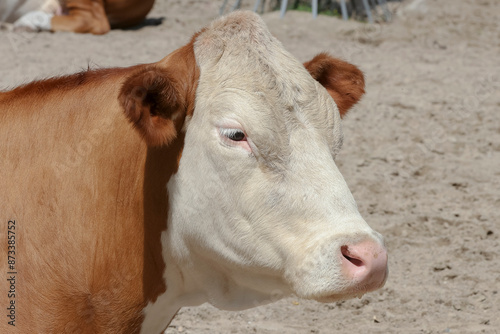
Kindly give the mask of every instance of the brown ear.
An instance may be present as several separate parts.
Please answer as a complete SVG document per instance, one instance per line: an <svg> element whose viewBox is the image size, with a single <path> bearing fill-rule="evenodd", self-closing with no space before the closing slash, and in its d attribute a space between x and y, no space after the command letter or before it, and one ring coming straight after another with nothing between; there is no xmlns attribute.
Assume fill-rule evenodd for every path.
<svg viewBox="0 0 500 334"><path fill-rule="evenodd" d="M139 66L137 71L125 80L119 95L119 101L127 117L145 140L148 145L153 146L167 145L175 139L178 133L182 129L186 116L192 115L194 109L195 95L199 74L199 70L196 64L193 48L194 41L197 35L195 34L189 43L173 52L156 64Z"/></svg>
<svg viewBox="0 0 500 334"><path fill-rule="evenodd" d="M151 65L142 68L127 79L121 89L119 96L119 101L122 106L127 117L145 140L148 145L154 146L167 145L176 137L182 126L186 112L185 102L183 100L183 93L179 89L179 84L174 76L167 70L157 66Z"/></svg>
<svg viewBox="0 0 500 334"><path fill-rule="evenodd" d="M364 93L364 74L355 66L339 59L334 58L324 52L316 56L311 60L303 64L314 79L324 86L337 104L341 117L343 117L352 106L358 102Z"/></svg>

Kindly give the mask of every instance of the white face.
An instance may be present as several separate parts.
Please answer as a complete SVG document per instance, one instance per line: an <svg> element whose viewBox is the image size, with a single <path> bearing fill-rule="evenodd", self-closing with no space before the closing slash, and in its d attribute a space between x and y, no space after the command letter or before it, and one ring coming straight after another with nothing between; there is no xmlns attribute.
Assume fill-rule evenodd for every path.
<svg viewBox="0 0 500 334"><path fill-rule="evenodd" d="M359 214L354 200L333 159L342 145L341 119L335 103L325 89L311 77L305 68L285 51L271 36L268 43L255 51L237 44L234 49L195 53L201 73L197 92L195 112L187 126L185 145L178 172L169 182L171 218L167 232L168 251L179 265L189 272L212 304L223 309L239 309L255 306L292 293L301 297L327 301L351 297L373 289L369 281L364 288L345 264L348 246L368 241L372 245L382 245L381 237L368 226ZM270 56L265 59L262 49Z"/></svg>

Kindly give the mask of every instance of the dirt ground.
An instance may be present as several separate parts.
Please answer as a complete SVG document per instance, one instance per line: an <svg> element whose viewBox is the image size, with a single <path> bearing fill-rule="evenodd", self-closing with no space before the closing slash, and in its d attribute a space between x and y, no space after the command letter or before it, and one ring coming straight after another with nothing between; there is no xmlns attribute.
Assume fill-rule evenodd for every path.
<svg viewBox="0 0 500 334"><path fill-rule="evenodd" d="M275 11L263 15L271 30L293 54L304 62L323 50L360 66L367 78L367 95L344 121L345 143L337 163L358 202L361 213L372 227L385 235L389 253L390 275L385 288L361 298L329 305L290 297L272 304L241 312L222 312L208 305L182 309L167 330L167 334L182 333L500 333L500 113L500 2L496 0L408 0L391 8L395 11L393 22L372 25L323 16L313 21L311 13L288 12L283 20ZM158 60L188 41L191 34L214 18L222 1L158 0L145 27L129 30L114 30L104 36L41 33L35 34L0 31L0 89L4 90L34 79L78 71L91 67L126 66ZM250 7L254 1L242 1Z"/></svg>

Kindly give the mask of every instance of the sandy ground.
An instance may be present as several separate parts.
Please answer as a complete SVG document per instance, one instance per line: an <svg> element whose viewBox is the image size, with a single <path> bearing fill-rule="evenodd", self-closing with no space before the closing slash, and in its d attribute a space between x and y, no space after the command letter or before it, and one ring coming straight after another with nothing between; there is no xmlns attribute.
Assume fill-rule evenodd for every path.
<svg viewBox="0 0 500 334"><path fill-rule="evenodd" d="M294 55L304 62L321 51L328 51L357 65L366 73L368 94L344 122L345 144L338 164L358 203L360 211L372 227L385 235L390 255L390 277L385 287L360 299L332 304L323 304L291 298L243 312L222 312L208 305L182 309L166 333L491 333L500 333L500 117L500 2L496 0L408 0L398 7L393 23L371 25L322 16L314 21L308 13L288 12L283 21L275 11L263 15L271 30ZM163 23L134 30L115 30L104 36L79 35L67 33L20 34L0 30L0 89L6 89L34 79L82 70L91 67L125 66L156 61L188 41L190 35L217 15L221 1L202 1L158 0L149 18L164 18Z"/></svg>

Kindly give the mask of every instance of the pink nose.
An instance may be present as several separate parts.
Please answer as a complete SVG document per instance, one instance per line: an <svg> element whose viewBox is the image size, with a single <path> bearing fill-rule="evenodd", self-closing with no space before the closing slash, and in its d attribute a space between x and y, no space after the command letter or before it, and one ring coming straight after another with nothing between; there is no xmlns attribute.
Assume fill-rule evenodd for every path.
<svg viewBox="0 0 500 334"><path fill-rule="evenodd" d="M361 292L370 292L383 286L387 277L388 270L387 263L388 258L386 249L378 243L370 240L367 240L354 245L346 245L341 247L342 259L342 264L344 275L350 280L354 281L357 289Z"/></svg>

